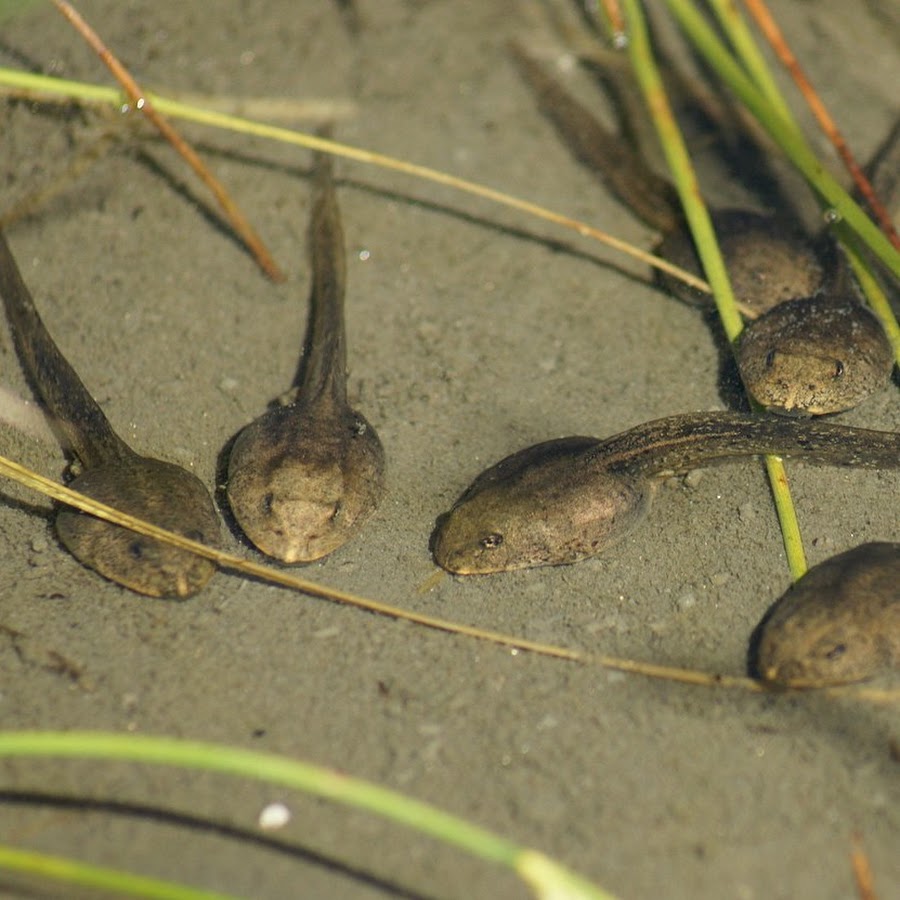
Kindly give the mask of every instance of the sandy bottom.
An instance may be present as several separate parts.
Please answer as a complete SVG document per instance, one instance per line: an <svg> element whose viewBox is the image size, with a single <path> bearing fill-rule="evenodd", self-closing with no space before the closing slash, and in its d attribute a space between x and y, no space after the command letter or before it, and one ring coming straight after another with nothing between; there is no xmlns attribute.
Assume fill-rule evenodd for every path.
<svg viewBox="0 0 900 900"><path fill-rule="evenodd" d="M0 728L107 729L217 741L316 761L403 791L555 856L625 898L845 898L854 895L849 859L851 833L860 831L884 899L900 884L897 709L812 694L768 695L683 686L535 656L426 630L221 573L189 603L143 600L83 569L56 544L48 502L6 483L0 508ZM718 340L702 315L655 290L642 267L596 245L497 206L377 168L340 162L339 189L350 258L348 309L352 397L380 432L389 460L389 493L374 521L357 540L303 575L414 610L568 647L739 676L755 623L789 580L763 467L753 459L664 486L647 523L607 557L570 567L437 582L427 543L434 521L484 466L531 442L567 434L605 435L665 414L721 407ZM166 146L98 114L2 106L3 207L56 177L109 129L118 137L100 162L8 235L49 327L122 434L139 450L190 466L212 488L222 445L288 386L296 366L307 306L308 152L194 126L186 127L290 274L282 287L267 282L210 209L207 195ZM338 124L339 138L517 193L648 246L654 237L572 161L540 114L504 49L511 34L550 54L563 46L538 4L395 0L364 4L357 34L334 3L218 4L210 21L206 4L83 1L82 10L145 83L168 92L354 103L357 110ZM506 874L378 819L254 784L137 766L21 761L2 764L1 831L4 841L252 897L522 897L526 890ZM775 6L797 50L861 158L870 154L897 114L898 21L885 5L784 1ZM793 465L788 467L811 563L866 540L898 540L897 475ZM3 25L1 62L107 84L105 71L50 7L39 7ZM2 452L57 478L65 467L59 446L3 426ZM843 418L853 424L900 429L896 386ZM253 830L261 806L277 798L291 805L293 821L271 841ZM150 806L228 825L220 830L125 813L116 803ZM4 387L29 397L6 330L0 334ZM1 878L3 896L58 895ZM710 190L721 202L743 196L718 178ZM598 97L588 82L572 75L574 89ZM78 668L76 680L53 662L60 657ZM228 545L252 557L254 552L226 533Z"/></svg>

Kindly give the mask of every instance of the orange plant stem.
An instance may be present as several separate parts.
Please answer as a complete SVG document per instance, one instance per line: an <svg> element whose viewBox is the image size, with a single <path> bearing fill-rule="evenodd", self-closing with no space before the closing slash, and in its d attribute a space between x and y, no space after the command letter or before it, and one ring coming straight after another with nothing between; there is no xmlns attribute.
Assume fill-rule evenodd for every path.
<svg viewBox="0 0 900 900"><path fill-rule="evenodd" d="M764 0L744 0L746 8L795 82L821 127L843 160L855 183L886 235L896 248L900 250L900 237L894 227L890 216L877 197L868 179L857 162L839 129L787 44L783 34L771 14Z"/></svg>
<svg viewBox="0 0 900 900"><path fill-rule="evenodd" d="M614 36L624 36L626 32L625 20L621 9L618 0L603 0L602 4Z"/></svg>
<svg viewBox="0 0 900 900"><path fill-rule="evenodd" d="M220 182L216 178L189 144L183 139L172 125L158 112L144 95L143 91L121 62L112 53L99 36L67 0L52 0L58 10L82 36L117 80L136 109L142 112L182 157L211 191L235 230L268 277L275 282L283 282L286 277L246 218Z"/></svg>
<svg viewBox="0 0 900 900"><path fill-rule="evenodd" d="M851 837L851 863L856 884L859 900L877 900L871 866L863 845L861 833L854 832Z"/></svg>

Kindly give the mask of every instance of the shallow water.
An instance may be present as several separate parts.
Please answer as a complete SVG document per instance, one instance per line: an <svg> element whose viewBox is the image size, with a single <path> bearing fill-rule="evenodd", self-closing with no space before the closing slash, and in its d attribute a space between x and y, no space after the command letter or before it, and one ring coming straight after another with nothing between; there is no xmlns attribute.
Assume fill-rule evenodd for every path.
<svg viewBox="0 0 900 900"><path fill-rule="evenodd" d="M27 653L0 635L3 728L110 728L219 741L312 759L423 798L565 861L622 897L760 897L852 896L848 837L860 830L882 892L900 881L896 712L810 695L758 697L654 682L522 654L401 624L222 574L187 604L147 601L100 580L57 547L43 501L7 485L0 509L0 624L30 636ZM350 263L347 308L352 398L378 428L388 459L388 495L362 536L303 575L435 615L587 650L741 675L752 628L789 579L762 465L753 462L710 471L662 489L651 521L607 557L576 566L422 585L435 571L426 546L435 519L484 466L529 443L568 434L608 435L650 418L720 405L716 341L700 315L653 289L640 266L506 210L391 173L338 161L337 174ZM185 125L290 275L287 285L273 287L209 214L206 193L156 139L128 140L27 222L9 228L9 239L48 326L124 437L139 451L188 465L212 488L221 446L291 382L305 326L308 153ZM647 246L653 237L574 164L536 108L504 47L512 33L538 50L558 46L535 5L393 2L363 5L359 36L349 33L336 4L254 3L252 18L234 3L205 22L200 4L85 2L79 7L144 82L161 91L354 100L359 113L337 124L338 138L510 190ZM252 897L525 896L508 876L375 819L258 786L134 766L19 761L4 765L2 787L155 804L252 829L266 803L284 799L295 813L275 847L107 811L15 803L0 805L0 827L11 842ZM869 8L785 1L775 12L861 159L874 148L896 114L898 31ZM788 467L811 563L865 540L899 540L895 475L793 465ZM36 114L22 105L1 111L0 157L10 202L50 178L107 126L93 116ZM108 84L106 72L52 10L38 7L4 26L0 61ZM61 451L0 425L1 451L53 476L63 471ZM872 428L900 429L895 386L840 420ZM0 331L5 384L28 397L6 331ZM706 154L700 158L720 203L742 199ZM83 669L80 682L50 669L50 649ZM594 96L587 81L572 79L582 97Z"/></svg>

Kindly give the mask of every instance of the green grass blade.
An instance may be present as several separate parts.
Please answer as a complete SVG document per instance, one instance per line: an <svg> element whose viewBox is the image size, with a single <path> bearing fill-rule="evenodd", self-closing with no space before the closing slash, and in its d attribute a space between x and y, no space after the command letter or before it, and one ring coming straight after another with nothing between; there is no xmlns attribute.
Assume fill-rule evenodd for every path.
<svg viewBox="0 0 900 900"><path fill-rule="evenodd" d="M879 318L893 348L896 363L900 366L900 328L889 301L862 254L858 237L850 231L839 226L839 236L857 279L872 309Z"/></svg>
<svg viewBox="0 0 900 900"><path fill-rule="evenodd" d="M690 230L694 238L707 280L712 289L719 315L729 341L734 342L743 327L725 265L716 238L710 215L702 198L699 184L678 125L671 110L653 55L640 5L634 0L625 0L624 4L629 32L628 48L633 69L657 131L668 167L673 177Z"/></svg>
<svg viewBox="0 0 900 900"><path fill-rule="evenodd" d="M524 867L525 876L542 897L568 897L586 900L615 900L612 896L552 862L543 869L528 864L530 859L541 855L430 805L366 781L350 777L331 769L271 754L220 745L162 737L94 732L0 732L0 756L46 756L124 760L216 772L280 785L370 812L456 847L482 860L504 866L517 873ZM585 885L585 890L576 890L577 885Z"/></svg>
<svg viewBox="0 0 900 900"><path fill-rule="evenodd" d="M785 466L780 457L768 456L764 459L780 528L787 561L792 580L797 582L806 572L808 567L798 519L789 488Z"/></svg>
<svg viewBox="0 0 900 900"><path fill-rule="evenodd" d="M737 5L731 0L708 0L719 21L721 27L741 61L747 73L775 110L787 121L792 121L791 113L761 52Z"/></svg>
<svg viewBox="0 0 900 900"><path fill-rule="evenodd" d="M0 844L0 869L39 876L44 879L106 891L129 896L154 900L238 900L232 896L194 888L171 882L163 881L61 857L23 850Z"/></svg>

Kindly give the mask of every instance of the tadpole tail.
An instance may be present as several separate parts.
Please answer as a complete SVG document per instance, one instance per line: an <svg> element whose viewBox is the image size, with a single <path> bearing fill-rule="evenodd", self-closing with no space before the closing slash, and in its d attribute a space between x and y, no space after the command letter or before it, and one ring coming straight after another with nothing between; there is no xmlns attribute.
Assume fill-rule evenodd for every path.
<svg viewBox="0 0 900 900"><path fill-rule="evenodd" d="M79 458L86 468L117 458L131 455L132 451L115 432L102 410L59 349L40 317L4 235L0 231L0 288L15 347L26 375L52 417L52 425L61 439Z"/></svg>
<svg viewBox="0 0 900 900"><path fill-rule="evenodd" d="M898 119L890 129L865 166L864 171L869 179L874 192L884 207L889 210L895 210L900 192L900 119ZM853 190L854 199L866 201L858 187Z"/></svg>
<svg viewBox="0 0 900 900"><path fill-rule="evenodd" d="M299 394L310 401L321 396L331 398L341 405L346 405L346 378L347 356L345 335L344 306L346 275L346 261L343 229L333 181L332 156L318 151L314 158L314 186L308 233L308 252L312 272L308 322L303 354L295 381ZM330 137L331 125L320 128L319 135Z"/></svg>
<svg viewBox="0 0 900 900"><path fill-rule="evenodd" d="M739 457L769 454L798 458L818 464L872 468L900 468L900 433L876 431L808 420L728 412L708 412L677 415L648 422L599 443L591 452L591 459L616 471L647 477L682 471Z"/></svg>
<svg viewBox="0 0 900 900"><path fill-rule="evenodd" d="M587 108L574 98L517 42L510 41L509 48L527 81L537 96L540 109L551 122L576 159L594 173L613 194L648 225L665 233L675 230L682 222L678 197L671 183L654 172L641 156L640 151L605 127Z"/></svg>

